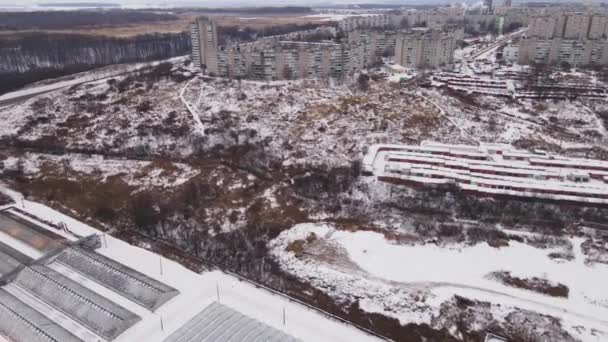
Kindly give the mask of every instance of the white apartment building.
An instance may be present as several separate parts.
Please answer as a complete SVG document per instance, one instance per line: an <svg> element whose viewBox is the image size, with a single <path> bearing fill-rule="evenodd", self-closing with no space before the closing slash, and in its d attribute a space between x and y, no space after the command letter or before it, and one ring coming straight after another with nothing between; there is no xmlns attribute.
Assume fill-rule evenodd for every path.
<svg viewBox="0 0 608 342"><path fill-rule="evenodd" d="M307 78L330 78L342 79L349 76L353 76L355 72L366 66L364 60L365 54L361 46L350 46L342 44L328 43L316 43L293 41L281 41L274 43L261 43L257 42L232 46L221 49L218 53L219 62L216 70L208 69L209 73L218 76L234 78L246 78L264 80L277 80Z"/></svg>
<svg viewBox="0 0 608 342"><path fill-rule="evenodd" d="M381 60L380 57L385 56L392 56L395 54L395 50L397 35L397 31L387 30L383 31L365 30L355 30L348 33L347 41L350 46L361 46L363 53L363 57L366 65L372 65Z"/></svg>
<svg viewBox="0 0 608 342"><path fill-rule="evenodd" d="M592 16L585 14L572 14L564 16L562 20L558 20L558 23L564 22L563 31L562 37L566 39L571 39L580 40L588 38L589 27L591 20Z"/></svg>
<svg viewBox="0 0 608 342"><path fill-rule="evenodd" d="M198 17L191 25L192 54L193 58L193 62L197 65L212 69L217 69L217 54L218 44L217 27L215 22L210 20L206 17Z"/></svg>
<svg viewBox="0 0 608 342"><path fill-rule="evenodd" d="M527 38L520 40L518 55L518 60L520 64L544 64L567 63L573 66L584 66L593 64L600 65L604 65L608 64L608 43L604 40L576 40L559 38L551 39Z"/></svg>
<svg viewBox="0 0 608 342"><path fill-rule="evenodd" d="M604 16L596 15L591 17L589 26L588 39L595 39L606 38L608 35L608 17Z"/></svg>
<svg viewBox="0 0 608 342"><path fill-rule="evenodd" d="M529 27L526 38L520 40L518 56L519 63L523 64L542 63L546 64L561 63L568 63L574 66L583 66L593 64L608 65L608 42L606 38L608 34L608 17L599 14L579 13L552 15L539 16L531 18L529 22Z"/></svg>
<svg viewBox="0 0 608 342"><path fill-rule="evenodd" d="M346 45L330 42L315 42L299 41L308 35L324 31L335 33L335 28L323 28L307 31L301 31L277 36L263 37L251 43L233 44L218 46L217 28L215 23L202 16L192 24L193 62L207 71L210 75L234 78L244 78L264 80L276 80L306 78L332 78L343 79L354 76L356 72L375 63L379 58L378 56L387 52L391 55L394 50L396 33L382 31L350 32ZM383 17L374 16L373 25L380 25Z"/></svg>
<svg viewBox="0 0 608 342"><path fill-rule="evenodd" d="M553 17L545 16L540 17L536 17L530 18L527 33L529 37L536 37L545 39L549 39L555 36L556 34L557 18Z"/></svg>
<svg viewBox="0 0 608 342"><path fill-rule="evenodd" d="M397 36L395 52L395 63L408 68L450 68L453 64L453 55L456 41L455 36L449 33L432 31L430 32L417 32L401 34Z"/></svg>
<svg viewBox="0 0 608 342"><path fill-rule="evenodd" d="M362 15L350 16L345 18L340 21L338 25L341 30L345 31L350 31L363 28L377 28L388 27L392 23L389 15L385 14L372 14L370 15Z"/></svg>

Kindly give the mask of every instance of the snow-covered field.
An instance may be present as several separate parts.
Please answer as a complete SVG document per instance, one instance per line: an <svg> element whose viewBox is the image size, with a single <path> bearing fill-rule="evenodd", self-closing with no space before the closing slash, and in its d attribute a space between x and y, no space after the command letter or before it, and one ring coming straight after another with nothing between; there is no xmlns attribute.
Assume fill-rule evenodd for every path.
<svg viewBox="0 0 608 342"><path fill-rule="evenodd" d="M192 83L184 94L184 98L198 113L208 133L209 145L220 144L227 145L236 143L234 132L238 134L238 142L243 143L249 141L266 141L274 154L284 159L284 165L306 163L329 165L343 165L360 156L365 150L366 142L381 141L402 141L406 139L418 139L423 135L460 139L457 128L441 117L438 109L424 98L415 96L402 96L398 90L385 83L378 84L378 89L363 92L346 85L331 85L313 81L274 82L230 81L215 79L201 79ZM308 154L314 150L314 157Z"/></svg>
<svg viewBox="0 0 608 342"><path fill-rule="evenodd" d="M44 81L32 84L23 89L4 94L0 98L0 104L3 102L29 96L51 92L76 85L100 80L118 76L124 74L135 72L143 68L157 65L162 62L155 61L155 62L114 65L97 69L90 71L72 75L62 78L49 81ZM185 57L178 57L168 60L176 63L185 61Z"/></svg>
<svg viewBox="0 0 608 342"><path fill-rule="evenodd" d="M160 153L189 154L192 150L191 131L195 130L192 124L192 117L180 100L179 91L184 85L171 77L180 77L182 81L191 76L191 72L183 68L183 58L168 60L175 65L172 75L162 77L152 76L153 72L148 69L144 75L120 75L124 71L111 71L86 73L74 79L32 87L15 93L5 94L1 99L8 99L42 91L54 90L23 102L0 108L0 138L17 139L31 145L52 148L121 152L128 151L139 151ZM160 64L154 63L131 66L130 70Z"/></svg>
<svg viewBox="0 0 608 342"><path fill-rule="evenodd" d="M64 267L54 266L56 270L79 282L84 286L103 295L129 310L141 316L142 320L118 337L115 341L162 341L211 303L216 300L240 312L297 338L308 341L335 341L339 340L358 341L374 341L373 337L339 321L329 318L323 314L219 271L215 271L198 274L187 269L175 262L165 259L158 255L104 234L102 245L98 252L179 290L179 294L153 313L146 310L78 274L71 272ZM24 211L53 222L63 222L71 231L84 236L102 233L84 224L41 204L21 199L18 193L2 187L2 191L23 205ZM58 323L88 341L98 341L98 337L84 331L80 331L71 326L75 322L62 321ZM74 239L70 234L62 234L67 238Z"/></svg>
<svg viewBox="0 0 608 342"><path fill-rule="evenodd" d="M540 249L513 241L506 247L494 248L484 243L473 246L454 245L447 248L430 244L420 245L402 245L388 240L380 233L369 231L341 231L329 224L300 224L283 233L270 243L273 254L285 270L340 299L349 300L359 298L361 307L370 312L378 312L397 318L404 324L410 322L431 323L433 318L439 315L440 304L456 295L492 303L497 316L519 309L532 311L559 318L563 327L572 335L586 341L595 341L608 338L608 298L602 284L608 283L608 265L587 265L580 247L584 239L570 238L575 258L570 261L558 261L547 257L554 249ZM488 274L499 271L508 271L514 276L522 278L538 277L566 285L570 290L568 298L552 297L527 290L510 287L493 280ZM305 240L313 232L318 239L305 248L304 257L298 257L292 252L285 251L287 247L296 240ZM329 247L318 249L318 243Z"/></svg>
<svg viewBox="0 0 608 342"><path fill-rule="evenodd" d="M525 148L533 142L534 147L566 152L570 149L579 149L579 148L604 150L608 139L605 126L598 116L598 112L605 107L605 100L573 101L558 101L546 100L542 101L524 100L517 101L489 96L475 95L463 95L462 99L450 96L441 90L435 89L424 89L424 94L445 111L447 117L463 130L467 136L474 140L485 142L513 143L517 146L520 141ZM468 99L473 99L474 104L467 103Z"/></svg>
<svg viewBox="0 0 608 342"><path fill-rule="evenodd" d="M169 188L181 185L197 175L199 171L184 163L168 163L106 158L99 155L67 154L60 156L47 154L27 153L19 157L9 157L3 161L4 170L15 170L21 167L25 176L39 176L43 174L47 177L54 174L61 174L70 180L77 180L81 177L92 177L101 182L105 182L111 177L120 177L129 185L138 189L155 188Z"/></svg>
<svg viewBox="0 0 608 342"><path fill-rule="evenodd" d="M191 233L209 227L209 239L246 228L253 213L264 222L276 220L276 233L298 222L329 218L336 213L293 189L307 187L280 173L290 169L310 175L360 160L368 146L377 143L416 144L423 140L451 143L504 142L523 148L540 148L559 153L601 159L608 143L607 132L601 115L608 110L604 102L585 100L559 101L538 101L452 94L445 90L402 85L382 80L372 81L369 90L360 90L356 83L345 85L319 81L263 82L229 80L197 76L187 81L193 75L178 66L174 67L182 82L164 79L148 84L145 79L133 81L121 92L118 85L124 78L91 82L72 89L57 91L0 111L0 138L35 144L37 153L6 149L2 158L5 170L17 171L22 164L26 178L48 187L45 176L81 181L92 178L100 185L117 177L137 190L160 189L163 197L190 180L194 191L207 199L193 203L205 214L187 219L181 214L171 216L165 237L189 246ZM342 231L326 224L304 224L284 232L269 245L284 270L331 295L332 299L349 304L357 301L363 310L396 318L402 323L426 323L437 329L446 328L437 317L455 294L492 303L488 311L500 323L511 313L526 310L557 317L567 332L585 341L607 340L608 300L599 285L608 283L606 265L586 263L581 248L583 238L567 238L574 260L550 259L547 254L564 252L562 247L541 249L511 240L508 246L496 249L485 244L438 246L432 244L400 245L381 234L368 231ZM153 254L108 237L108 246L100 252L176 287L185 294L161 309L158 314L141 313L145 320L125 334L124 341L147 340L144 330L156 332L161 340L217 297L217 283L222 303L305 340L355 340L368 338L357 332L216 271L198 275ZM356 179L355 185L323 195L351 211L337 212L390 231L416 220L397 208L385 217L369 213L386 204L373 194L381 191L388 198L389 188L374 187L367 179ZM128 159L133 150L147 156L206 157L215 146L225 157L230 145L250 146L262 152L259 164L266 168L272 162L267 181L246 170L233 170L223 164L191 161L164 163ZM539 277L553 284L565 284L570 290L569 298L557 298L505 285L489 275L501 270L519 278ZM68 223L69 228L90 234L93 230L42 205L25 200L25 209L39 216ZM117 159L66 153L60 157L43 152L51 143L76 150L111 151ZM301 258L285 250L294 240L306 238L315 231L317 242L305 243ZM597 238L597 260L604 260L602 241ZM331 188L311 177L310 187ZM247 167L259 165L246 158L240 161ZM282 306L286 306L287 326L282 323ZM351 212L358 203L364 206L358 213ZM434 221L430 214L422 220ZM159 330L162 315L164 331ZM45 196L43 189L34 196ZM314 337L308 330L319 330Z"/></svg>

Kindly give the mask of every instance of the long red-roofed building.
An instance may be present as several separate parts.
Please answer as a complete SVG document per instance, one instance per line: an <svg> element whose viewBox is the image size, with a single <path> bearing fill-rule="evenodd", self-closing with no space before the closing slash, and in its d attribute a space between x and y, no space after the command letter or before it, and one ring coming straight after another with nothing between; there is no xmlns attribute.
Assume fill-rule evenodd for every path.
<svg viewBox="0 0 608 342"><path fill-rule="evenodd" d="M375 176L381 181L412 186L456 186L467 193L483 196L502 196L595 204L608 205L608 161L566 157L549 154L543 151L532 151L518 150L507 144L483 144L479 146L442 144L431 142L424 142L420 145L375 145L371 146L363 161L363 172Z"/></svg>

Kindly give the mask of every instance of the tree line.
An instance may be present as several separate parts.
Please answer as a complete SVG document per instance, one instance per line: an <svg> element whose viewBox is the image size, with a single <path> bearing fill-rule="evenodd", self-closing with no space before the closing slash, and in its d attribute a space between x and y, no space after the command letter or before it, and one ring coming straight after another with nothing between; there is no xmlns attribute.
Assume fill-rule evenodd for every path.
<svg viewBox="0 0 608 342"><path fill-rule="evenodd" d="M53 78L112 64L139 62L164 59L188 54L191 50L191 43L189 34L185 32L176 34L151 34L125 38L119 38L99 36L33 33L19 36L20 38L0 39L0 93L11 91L19 88L26 84L49 78Z"/></svg>
<svg viewBox="0 0 608 342"><path fill-rule="evenodd" d="M158 13L127 10L108 10L104 11L48 11L26 12L0 12L0 30L33 30L70 29L91 26L103 26L133 24L147 22L177 20L178 16L166 13Z"/></svg>

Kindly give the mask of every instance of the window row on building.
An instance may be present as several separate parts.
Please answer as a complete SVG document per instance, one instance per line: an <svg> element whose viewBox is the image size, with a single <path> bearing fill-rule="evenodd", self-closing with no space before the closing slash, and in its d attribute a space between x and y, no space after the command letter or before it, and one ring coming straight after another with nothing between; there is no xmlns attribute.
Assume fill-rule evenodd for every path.
<svg viewBox="0 0 608 342"><path fill-rule="evenodd" d="M424 31L401 33L397 35L395 51L395 63L408 68L450 68L454 62L454 51L456 47L457 37L453 32L444 32L433 30L429 31Z"/></svg>

